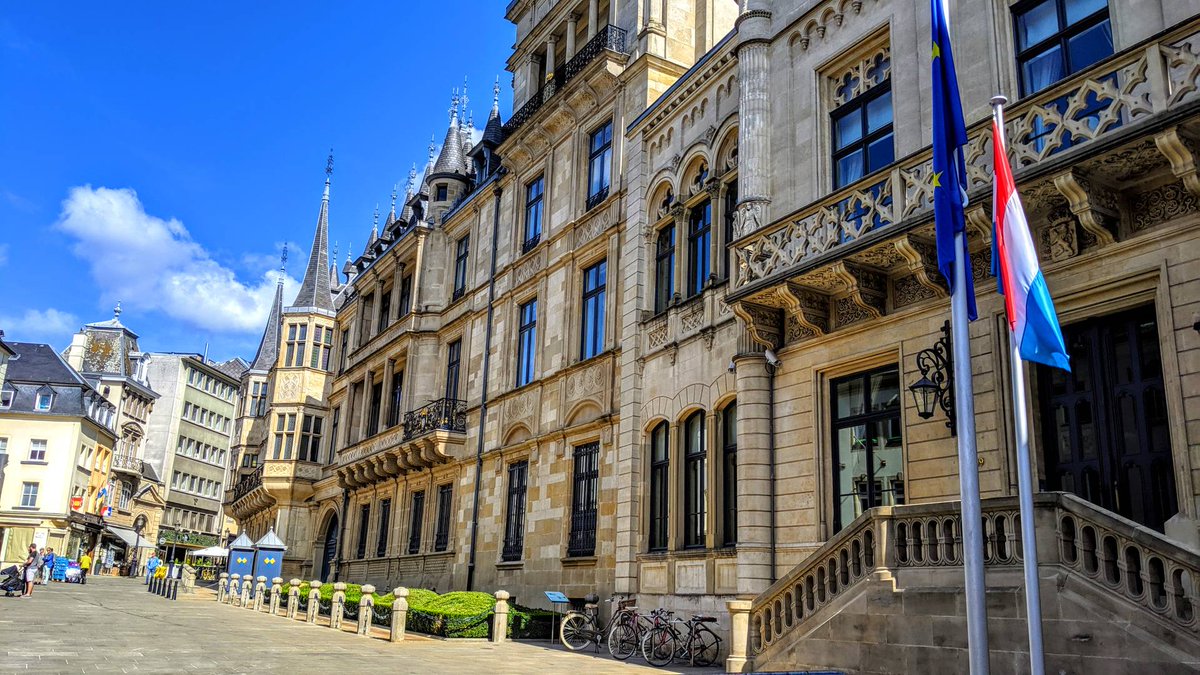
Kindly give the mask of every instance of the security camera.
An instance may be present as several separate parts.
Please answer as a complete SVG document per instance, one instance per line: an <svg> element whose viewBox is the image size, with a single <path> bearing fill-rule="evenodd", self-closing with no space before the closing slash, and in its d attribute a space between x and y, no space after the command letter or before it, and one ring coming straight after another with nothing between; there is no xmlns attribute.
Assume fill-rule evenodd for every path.
<svg viewBox="0 0 1200 675"><path fill-rule="evenodd" d="M769 366L775 367L779 367L781 364L781 362L777 355L771 349L767 349L764 353L765 359Z"/></svg>

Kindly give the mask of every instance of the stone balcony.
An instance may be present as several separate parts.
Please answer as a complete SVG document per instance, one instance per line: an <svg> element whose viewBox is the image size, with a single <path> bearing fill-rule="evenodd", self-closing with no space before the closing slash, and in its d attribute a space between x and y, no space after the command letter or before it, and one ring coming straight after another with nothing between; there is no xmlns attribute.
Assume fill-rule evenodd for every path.
<svg viewBox="0 0 1200 675"><path fill-rule="evenodd" d="M118 454L113 456L110 467L112 471L141 477L144 465L143 460L127 454Z"/></svg>
<svg viewBox="0 0 1200 675"><path fill-rule="evenodd" d="M339 483L343 488L353 489L395 476L432 467L450 461L465 442L467 402L461 400L443 398L406 413L402 423L348 447L338 453L338 466L336 471Z"/></svg>

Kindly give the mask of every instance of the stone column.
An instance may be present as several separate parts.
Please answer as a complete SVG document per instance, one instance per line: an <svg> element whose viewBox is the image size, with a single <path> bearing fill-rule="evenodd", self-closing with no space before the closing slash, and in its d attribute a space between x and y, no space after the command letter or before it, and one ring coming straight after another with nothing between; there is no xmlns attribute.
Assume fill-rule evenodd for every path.
<svg viewBox="0 0 1200 675"><path fill-rule="evenodd" d="M769 380L766 363L762 353L756 351L735 356L738 411L738 444L737 465L738 487L738 531L737 535L738 593L744 596L755 596L769 587L772 578L771 561L771 502L769 434L770 427Z"/></svg>
<svg viewBox="0 0 1200 675"><path fill-rule="evenodd" d="M598 0L589 0L588 7L588 26L587 37L589 41L595 36L598 31Z"/></svg>
<svg viewBox="0 0 1200 675"><path fill-rule="evenodd" d="M346 583L342 582L338 582L334 584L334 592L332 598L332 603L330 621L331 628L340 630L343 621Z"/></svg>
<svg viewBox="0 0 1200 675"><path fill-rule="evenodd" d="M242 578L242 584L240 602L240 606L246 608L251 607L252 580L250 574Z"/></svg>
<svg viewBox="0 0 1200 675"><path fill-rule="evenodd" d="M707 187L710 203L710 260L709 279L720 277L725 268L724 259L727 254L724 225L724 203L723 198L726 188L718 179L711 179Z"/></svg>
<svg viewBox="0 0 1200 675"><path fill-rule="evenodd" d="M507 591L500 590L495 593L496 600L492 622L492 628L491 641L495 643L501 643L505 641L507 636L509 605L508 602L510 595Z"/></svg>
<svg viewBox="0 0 1200 675"><path fill-rule="evenodd" d="M239 604L240 582L241 576L235 573L230 576L230 584L226 596L226 601L233 606Z"/></svg>
<svg viewBox="0 0 1200 675"><path fill-rule="evenodd" d="M576 54L576 41L577 23L580 15L574 13L568 14L567 23L566 45L565 60L569 61Z"/></svg>
<svg viewBox="0 0 1200 675"><path fill-rule="evenodd" d="M739 190L740 196L734 236L741 236L769 223L770 186L769 182L770 134L771 130L769 54L771 23L769 0L747 0L745 8L737 21L740 38L738 53L739 107Z"/></svg>
<svg viewBox="0 0 1200 675"><path fill-rule="evenodd" d="M407 598L409 594L409 590L404 587L396 587L393 592L395 599L392 606L392 615L390 641L395 642L402 641L405 637L408 606Z"/></svg>
<svg viewBox="0 0 1200 675"><path fill-rule="evenodd" d="M539 66L540 66L538 55L535 53L529 55L528 68L529 93L527 100L532 99L539 94L542 83L540 76Z"/></svg>
<svg viewBox="0 0 1200 675"><path fill-rule="evenodd" d="M390 359L385 362L385 367L382 387L381 416L381 426L386 429L392 417L395 404L392 398L391 393L394 385L395 371L395 361Z"/></svg>
<svg viewBox="0 0 1200 675"><path fill-rule="evenodd" d="M674 305L677 299L688 297L688 237L689 233L688 224L687 209L680 200L671 207L670 213L674 222L675 232L675 251L674 280L675 296L670 300L670 304Z"/></svg>
<svg viewBox="0 0 1200 675"><path fill-rule="evenodd" d="M301 579L289 579L289 588L286 617L289 619L295 620L298 614L299 598Z"/></svg>
<svg viewBox="0 0 1200 675"><path fill-rule="evenodd" d="M666 57L666 31L662 15L663 11L662 0L646 0L645 20L640 36L644 41L644 48L647 53L662 57Z"/></svg>
<svg viewBox="0 0 1200 675"><path fill-rule="evenodd" d="M263 607L263 601L266 589L266 585L267 577L260 575L256 577L255 581L253 601L251 606L254 612L261 612Z"/></svg>
<svg viewBox="0 0 1200 675"><path fill-rule="evenodd" d="M382 314L383 300L383 285L381 280L376 277L375 290L375 301L370 319L371 323L367 334L373 337L379 333L380 318Z"/></svg>
<svg viewBox="0 0 1200 675"><path fill-rule="evenodd" d="M357 635L370 637L374 601L373 594L375 591L375 586L366 584L361 587L362 595L359 604Z"/></svg>
<svg viewBox="0 0 1200 675"><path fill-rule="evenodd" d="M749 615L752 603L748 600L732 600L727 602L727 606L730 616L730 649L725 668L727 673L740 673L751 672L753 668L753 662L748 659L749 635Z"/></svg>
<svg viewBox="0 0 1200 675"><path fill-rule="evenodd" d="M225 602L228 592L229 574L226 572L221 572L219 576L217 599L219 603Z"/></svg>
<svg viewBox="0 0 1200 675"><path fill-rule="evenodd" d="M283 579L280 577L273 577L272 582L271 593L269 605L269 613L273 615L278 615L279 608L281 603L281 596Z"/></svg>
<svg viewBox="0 0 1200 675"><path fill-rule="evenodd" d="M319 615L320 590L321 580L312 580L310 583L309 600L306 615L306 623L315 624Z"/></svg>
<svg viewBox="0 0 1200 675"><path fill-rule="evenodd" d="M546 91L551 95L554 91L555 84L553 76L555 69L555 52L558 39L558 36L552 34L547 38L546 47L546 74L545 78L546 86Z"/></svg>

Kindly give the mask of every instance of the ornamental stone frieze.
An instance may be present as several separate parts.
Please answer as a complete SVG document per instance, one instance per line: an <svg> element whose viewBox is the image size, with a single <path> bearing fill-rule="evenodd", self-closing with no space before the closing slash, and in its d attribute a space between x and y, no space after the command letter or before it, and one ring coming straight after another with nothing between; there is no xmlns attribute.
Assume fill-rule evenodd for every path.
<svg viewBox="0 0 1200 675"><path fill-rule="evenodd" d="M1085 248L1108 245L1115 241L1118 223L1120 219L1119 206L1120 193L1116 188L1085 174L1076 167L1057 175L1053 179L1054 185L1067 200L1071 211L1076 217L1082 230L1080 234Z"/></svg>

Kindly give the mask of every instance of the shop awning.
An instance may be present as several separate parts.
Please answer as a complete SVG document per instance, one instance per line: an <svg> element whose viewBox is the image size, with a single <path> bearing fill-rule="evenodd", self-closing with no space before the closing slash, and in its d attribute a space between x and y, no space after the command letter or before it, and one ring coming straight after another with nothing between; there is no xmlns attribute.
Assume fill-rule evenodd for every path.
<svg viewBox="0 0 1200 675"><path fill-rule="evenodd" d="M134 530L118 526L110 525L106 525L106 531L124 542L129 549L138 546L138 535ZM151 541L144 537L140 537L140 547L152 549L156 547L153 541Z"/></svg>
<svg viewBox="0 0 1200 675"><path fill-rule="evenodd" d="M218 546L214 546L194 551L188 551L189 555L193 557L211 557L224 558L228 556L228 550Z"/></svg>

